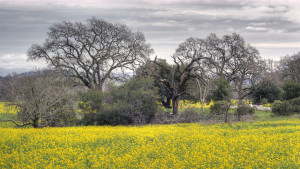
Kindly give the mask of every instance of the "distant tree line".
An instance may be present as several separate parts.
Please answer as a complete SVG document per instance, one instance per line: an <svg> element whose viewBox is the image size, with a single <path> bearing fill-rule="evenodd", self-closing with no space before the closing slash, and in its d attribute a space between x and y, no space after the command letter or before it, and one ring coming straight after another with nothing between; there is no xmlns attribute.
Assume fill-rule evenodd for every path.
<svg viewBox="0 0 300 169"><path fill-rule="evenodd" d="M104 20L93 18L84 23L78 22L63 22L52 25L49 30L47 39L42 45L33 44L27 53L29 61L44 60L50 65L50 70L40 71L26 75L20 75L8 76L0 79L1 101L6 101L8 107L17 107L17 115L9 120L19 126L31 125L36 128L47 126L63 126L79 124L88 125L114 125L147 124L157 119L160 105L167 109L172 109L172 113L166 116L174 118L181 117L181 122L192 121L190 117L197 118L197 114L193 114L191 110L179 113L179 100L200 101L202 105L211 100L216 101L211 110L213 114L224 116L224 122L228 122L228 111L231 105L231 99L237 99L237 109L236 113L238 121L246 113L254 112L242 103L244 99L252 99L254 104L272 103L277 100L288 100L283 102L277 102L274 111L281 115L286 115L282 112L285 105L292 112L299 113L299 107L295 108L300 96L300 52L291 56L285 56L275 65L275 61L262 59L257 49L249 44L239 35L235 33L219 37L215 34L211 34L205 38L190 37L180 44L173 54L171 64L162 58L151 59L150 56L154 51L146 41L142 32L134 32L124 24L114 24ZM200 109L204 112L204 106Z"/></svg>

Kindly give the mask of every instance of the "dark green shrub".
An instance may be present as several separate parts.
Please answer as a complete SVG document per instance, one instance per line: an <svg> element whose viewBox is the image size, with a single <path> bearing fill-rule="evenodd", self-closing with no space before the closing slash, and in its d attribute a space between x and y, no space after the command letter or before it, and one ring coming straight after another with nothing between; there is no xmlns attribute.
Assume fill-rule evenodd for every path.
<svg viewBox="0 0 300 169"><path fill-rule="evenodd" d="M80 93L81 103L80 101L79 106L85 113L81 121L81 124L88 125L117 125L146 124L151 122L155 115L158 110L157 98L157 88L153 84L153 79L149 77L135 77L123 84L118 87L112 88L109 92L103 93L103 95L101 91L94 90L90 90L85 93Z"/></svg>
<svg viewBox="0 0 300 169"><path fill-rule="evenodd" d="M229 108L229 103L226 101L216 101L218 102L214 102L214 106L213 104L210 109L210 113L214 115L221 115L227 112Z"/></svg>
<svg viewBox="0 0 300 169"><path fill-rule="evenodd" d="M129 119L129 124L141 124L150 123L154 117L156 112L158 112L158 106L157 102L158 94L157 96L158 89L153 85L154 81L151 77L137 77L132 79L123 85L116 89L111 91L110 94L111 98L108 104L112 104L118 106L121 102L123 105L123 111L126 111L127 119Z"/></svg>
<svg viewBox="0 0 300 169"><path fill-rule="evenodd" d="M300 97L294 99L293 98L290 102L293 108L293 112L298 113L300 113Z"/></svg>
<svg viewBox="0 0 300 169"><path fill-rule="evenodd" d="M281 90L280 89L275 83L267 79L263 79L261 82L256 85L253 86L252 89L253 90L251 95L255 104L265 104L268 102L272 103L274 100L278 100L280 97Z"/></svg>
<svg viewBox="0 0 300 169"><path fill-rule="evenodd" d="M292 114L293 112L293 106L287 101L282 101L284 102L279 102L273 103L272 108L272 112L276 115L286 116Z"/></svg>
<svg viewBox="0 0 300 169"><path fill-rule="evenodd" d="M80 102L78 103L78 107L85 113L99 113L102 108L103 100L103 94L101 91L92 89L90 89L86 92L79 92L79 96Z"/></svg>
<svg viewBox="0 0 300 169"><path fill-rule="evenodd" d="M103 105L103 94L101 91L92 89L87 90L89 91L83 92L79 92L79 98L80 100L78 104L79 109L83 112L83 116L82 119L80 119L78 123L84 125L93 125L97 124L97 121L99 117L99 114L103 108L102 103Z"/></svg>
<svg viewBox="0 0 300 169"><path fill-rule="evenodd" d="M216 79L212 82L216 85L216 89L212 91L212 93L206 98L209 100L219 101L226 100L230 100L232 93L230 85L228 81L223 78L218 78L220 79Z"/></svg>
<svg viewBox="0 0 300 169"><path fill-rule="evenodd" d="M282 87L284 91L283 96L284 99L286 100L290 100L295 98L300 97L300 85L299 83L291 82L286 82L283 87Z"/></svg>
<svg viewBox="0 0 300 169"><path fill-rule="evenodd" d="M118 103L106 105L99 115L98 113L97 120L97 124L100 125L127 125L132 124L132 119L130 116L128 108L125 102L119 101Z"/></svg>
<svg viewBox="0 0 300 169"><path fill-rule="evenodd" d="M255 113L255 109L254 108L247 105L243 105L237 108L237 112L240 112L242 116L243 115L253 115Z"/></svg>
<svg viewBox="0 0 300 169"><path fill-rule="evenodd" d="M96 113L84 113L82 119L80 119L78 123L82 125L93 125L97 124L98 114Z"/></svg>

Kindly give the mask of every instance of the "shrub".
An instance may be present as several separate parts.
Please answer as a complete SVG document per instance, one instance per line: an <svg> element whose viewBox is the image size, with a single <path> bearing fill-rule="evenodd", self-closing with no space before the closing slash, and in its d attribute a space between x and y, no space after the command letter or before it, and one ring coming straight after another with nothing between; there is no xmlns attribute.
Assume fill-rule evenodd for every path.
<svg viewBox="0 0 300 169"><path fill-rule="evenodd" d="M103 95L101 91L93 89L89 89L88 91L84 92L79 92L79 97L80 101L78 105L79 108L85 112L83 113L99 113L102 108L103 99ZM88 114L87 116L89 116Z"/></svg>
<svg viewBox="0 0 300 169"><path fill-rule="evenodd" d="M300 113L300 97L294 99L293 98L290 102L293 108L293 112L298 113Z"/></svg>
<svg viewBox="0 0 300 169"><path fill-rule="evenodd" d="M129 118L129 124L141 124L150 123L154 117L156 112L158 111L158 105L157 101L158 95L157 96L158 89L153 85L154 81L151 77L135 77L123 85L116 89L110 92L111 98L110 102L107 104L118 106L121 102L123 111L125 111L128 120Z"/></svg>
<svg viewBox="0 0 300 169"><path fill-rule="evenodd" d="M151 122L155 115L158 110L158 105L156 101L157 97L157 88L155 88L153 84L153 80L149 77L135 77L123 84L118 87L112 88L109 92L103 93L101 91L93 90L89 90L88 92L79 94L81 101L79 104L79 106L85 113L80 123L86 125L115 125L146 124Z"/></svg>
<svg viewBox="0 0 300 169"><path fill-rule="evenodd" d="M179 121L179 122L184 123L190 123L199 121L199 114L197 112L195 108L188 108L184 110L179 116L180 116Z"/></svg>
<svg viewBox="0 0 300 169"><path fill-rule="evenodd" d="M237 108L237 112L240 112L242 116L243 115L253 115L255 112L255 108L251 107L247 105L243 105Z"/></svg>
<svg viewBox="0 0 300 169"><path fill-rule="evenodd" d="M268 99L264 98L261 100L261 102L263 105L268 103Z"/></svg>
<svg viewBox="0 0 300 169"><path fill-rule="evenodd" d="M272 108L272 112L276 115L280 115L284 116L289 115L293 113L293 107L288 101L285 101L281 102L277 102L273 103Z"/></svg>
<svg viewBox="0 0 300 169"><path fill-rule="evenodd" d="M215 105L212 105L210 110L211 114L216 115L221 115L227 112L229 108L229 103L226 101L218 101L213 104Z"/></svg>
<svg viewBox="0 0 300 169"><path fill-rule="evenodd" d="M101 91L92 89L87 90L89 91L84 92L80 92L78 93L80 101L78 104L79 110L80 108L83 113L83 118L79 120L79 124L86 125L93 125L97 124L98 118L99 118L99 114L103 108L102 103L103 105L103 94Z"/></svg>
<svg viewBox="0 0 300 169"><path fill-rule="evenodd" d="M267 79L263 79L261 82L256 85L253 86L252 89L253 90L251 96L252 94L253 102L256 104L266 104L267 102L271 102L271 103L275 100L280 98L280 95L281 91L279 87L273 82L272 81Z"/></svg>
<svg viewBox="0 0 300 169"><path fill-rule="evenodd" d="M300 85L299 83L291 82L286 82L283 87L282 87L284 91L283 98L286 100L290 100L295 98L300 97Z"/></svg>
<svg viewBox="0 0 300 169"><path fill-rule="evenodd" d="M127 125L132 124L132 120L130 117L128 108L125 102L121 101L118 102L114 104L112 104L106 105L99 115L97 117L97 124L100 125Z"/></svg>
<svg viewBox="0 0 300 169"><path fill-rule="evenodd" d="M96 123L98 115L97 113L84 113L82 119L80 119L78 123L84 125L95 125L97 122Z"/></svg>
<svg viewBox="0 0 300 169"><path fill-rule="evenodd" d="M222 78L218 78L220 79L216 79L212 82L214 83L216 88L212 91L212 92L207 98L207 100L221 101L224 100L230 100L232 93L231 88L229 83L226 79Z"/></svg>
<svg viewBox="0 0 300 169"><path fill-rule="evenodd" d="M170 112L167 112L161 111L157 113L156 112L155 116L152 121L152 124L167 124L178 123L178 116L173 116L175 115L170 114Z"/></svg>

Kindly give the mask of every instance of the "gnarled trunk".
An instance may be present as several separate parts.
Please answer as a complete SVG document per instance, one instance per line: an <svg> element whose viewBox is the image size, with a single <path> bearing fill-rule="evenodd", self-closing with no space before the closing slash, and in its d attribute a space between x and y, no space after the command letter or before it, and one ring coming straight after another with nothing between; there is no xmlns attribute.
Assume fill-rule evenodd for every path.
<svg viewBox="0 0 300 169"><path fill-rule="evenodd" d="M173 113L173 115L178 115L178 110L179 106L180 96L176 96L172 98Z"/></svg>
<svg viewBox="0 0 300 169"><path fill-rule="evenodd" d="M39 118L35 118L34 120L33 118L33 127L35 128L39 128Z"/></svg>
<svg viewBox="0 0 300 169"><path fill-rule="evenodd" d="M166 101L164 100L163 99L162 104L166 109L170 109L171 107L171 99L173 99L169 97L168 96Z"/></svg>
<svg viewBox="0 0 300 169"><path fill-rule="evenodd" d="M238 106L237 113L237 120L240 121L241 121L241 116L243 112L240 111L242 110L238 108L242 106L242 100L240 99L239 98L238 104L237 108Z"/></svg>

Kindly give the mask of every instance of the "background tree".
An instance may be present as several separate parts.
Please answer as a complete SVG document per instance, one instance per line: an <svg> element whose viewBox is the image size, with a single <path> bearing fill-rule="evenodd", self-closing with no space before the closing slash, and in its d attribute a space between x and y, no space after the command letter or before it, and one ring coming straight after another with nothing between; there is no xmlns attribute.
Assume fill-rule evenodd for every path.
<svg viewBox="0 0 300 169"><path fill-rule="evenodd" d="M8 92L7 96L10 96L8 101L10 101L7 106L12 106L17 108L17 122L13 119L9 120L18 126L23 127L21 126L31 125L35 128L49 126L54 126L67 125L76 119L76 115L74 110L76 103L74 99L75 98L74 93L68 83L61 78L48 71L44 71L29 75L16 75L10 78L6 90Z"/></svg>
<svg viewBox="0 0 300 169"><path fill-rule="evenodd" d="M120 78L121 72L127 71L131 69L135 69L138 64L144 59L153 51L146 42L144 36L141 32L132 32L127 26L120 24L113 24L103 20L94 18L88 20L86 24L78 22L64 22L52 25L48 33L48 37L43 45L32 45L27 54L29 60L38 60L43 59L53 68L68 76L70 76L78 80L88 87L88 88L102 90L103 84L108 78L112 78L116 79Z"/></svg>
<svg viewBox="0 0 300 169"><path fill-rule="evenodd" d="M197 78L194 78L191 82L188 87L188 92L197 99L194 100L199 101L200 101L201 105L201 111L204 111L204 104L208 101L207 98L211 93L214 88L215 88L215 84L213 84L213 80L205 79L206 82L205 83L201 81Z"/></svg>
<svg viewBox="0 0 300 169"><path fill-rule="evenodd" d="M233 35L225 35L221 38L220 38L214 34L210 34L205 40L206 44L206 53L208 58L210 58L209 62L206 62L207 64L210 68L209 70L218 76L223 78L227 80L229 83L233 80L235 75L239 69L240 67L239 63L239 59L245 58L246 57L245 52L246 44L243 38L239 35L235 33L231 34Z"/></svg>
<svg viewBox="0 0 300 169"><path fill-rule="evenodd" d="M160 58L156 59L157 64L155 64L149 60L142 66L138 69L137 68L136 74L139 76L148 76L154 73L161 77L170 81L174 78L173 81L178 81L180 77L176 76L177 77L171 76L171 72L174 72L172 65L171 65L164 59L158 59ZM163 82L162 82L157 78L155 78L154 81L154 85L159 89L158 92L159 97L158 101L161 102L164 107L168 109L172 107L171 106L172 92L165 86Z"/></svg>
<svg viewBox="0 0 300 169"><path fill-rule="evenodd" d="M288 100L294 99L295 98L300 97L300 83L291 82L287 82L283 85L282 89L284 90L283 97L283 99Z"/></svg>
<svg viewBox="0 0 300 169"><path fill-rule="evenodd" d="M263 80L254 86L253 87L253 92L252 94L253 102L257 104L261 104L263 99L267 99L268 101L268 102L272 103L275 101L273 100L278 100L280 99L280 95L281 91L279 87L274 83L268 79L263 79Z"/></svg>
<svg viewBox="0 0 300 169"><path fill-rule="evenodd" d="M220 101L224 100L229 102L232 96L232 92L231 87L228 81L221 77L219 78L215 79L210 82L214 84L214 85L210 94L208 97L209 100Z"/></svg>
<svg viewBox="0 0 300 169"><path fill-rule="evenodd" d="M218 37L214 34L212 34L205 39L206 43L206 54L209 59L209 61L205 63L210 67L210 71L217 76L225 79L232 85L234 93L239 101L239 107L241 104L243 99L251 93L251 85L255 83L260 72L262 67L261 65L262 61L257 50L253 47L246 43L244 39L239 35L234 33L231 35L226 35L221 38Z"/></svg>
<svg viewBox="0 0 300 169"><path fill-rule="evenodd" d="M290 81L298 83L300 83L300 52L298 52L298 53L291 56L287 56L283 57L280 61L279 68L282 78L285 81Z"/></svg>
<svg viewBox="0 0 300 169"><path fill-rule="evenodd" d="M211 113L215 115L223 115L224 117L224 122L227 123L229 122L228 117L228 112L230 108L230 101L232 97L232 92L231 87L228 81L223 78L224 77L219 77L219 78L212 80L213 87L211 92L209 97L208 98L215 101L213 106L211 106Z"/></svg>
<svg viewBox="0 0 300 169"><path fill-rule="evenodd" d="M202 71L201 62L205 58L203 54L204 50L204 42L202 39L194 38L188 38L185 42L181 43L177 49L174 55L172 55L173 61L174 63L171 68L166 66L158 61L157 58L153 61L154 64L164 70L171 73L169 73L169 79L160 75L156 68L150 71L152 76L164 86L172 95L172 99L173 115L178 115L178 108L179 102L182 96L187 93L187 87L188 81L196 77L202 81L202 77L199 77L197 73Z"/></svg>
<svg viewBox="0 0 300 169"><path fill-rule="evenodd" d="M5 78L1 76L0 77L0 101L4 101L5 99Z"/></svg>
<svg viewBox="0 0 300 169"><path fill-rule="evenodd" d="M256 84L258 80L259 76L262 71L263 67L261 65L262 61L257 50L254 48L250 46L246 46L244 53L245 57L241 58L237 58L238 62L237 62L240 66L235 75L233 80L234 88L237 94L238 103L238 107L244 106L243 105L242 100L248 96L253 92L252 90L252 86ZM241 115L244 113L239 110L244 110L238 108L237 111L238 120L240 121Z"/></svg>

